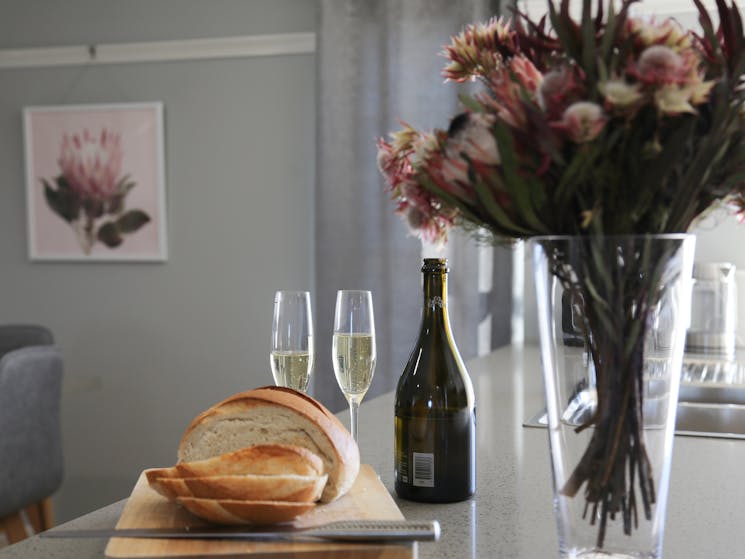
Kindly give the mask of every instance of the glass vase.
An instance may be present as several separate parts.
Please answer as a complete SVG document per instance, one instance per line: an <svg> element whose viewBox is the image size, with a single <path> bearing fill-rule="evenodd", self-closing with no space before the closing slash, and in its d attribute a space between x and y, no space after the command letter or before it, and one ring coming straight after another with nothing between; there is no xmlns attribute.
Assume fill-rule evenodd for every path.
<svg viewBox="0 0 745 559"><path fill-rule="evenodd" d="M677 402L686 329L689 323L691 282L695 237L682 235L542 237L534 238L533 251L542 365L546 396L549 440L560 558L661 558Z"/></svg>

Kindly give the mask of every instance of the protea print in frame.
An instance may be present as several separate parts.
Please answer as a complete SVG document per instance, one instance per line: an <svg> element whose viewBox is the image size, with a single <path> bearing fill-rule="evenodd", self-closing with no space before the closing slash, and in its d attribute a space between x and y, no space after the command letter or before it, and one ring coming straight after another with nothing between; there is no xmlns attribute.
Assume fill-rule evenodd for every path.
<svg viewBox="0 0 745 559"><path fill-rule="evenodd" d="M32 107L25 110L27 185L29 221L29 254L32 259L128 260L165 260L165 224L162 143L162 106L158 103L141 104L97 105L57 107Z"/></svg>

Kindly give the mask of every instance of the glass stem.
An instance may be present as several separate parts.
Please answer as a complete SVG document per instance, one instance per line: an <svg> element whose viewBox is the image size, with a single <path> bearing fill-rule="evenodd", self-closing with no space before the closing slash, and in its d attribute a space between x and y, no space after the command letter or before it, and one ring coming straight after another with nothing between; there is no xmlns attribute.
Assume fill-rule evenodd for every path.
<svg viewBox="0 0 745 559"><path fill-rule="evenodd" d="M357 399L350 399L349 405L350 407L350 430L352 437L355 442L358 442L358 415L360 403Z"/></svg>

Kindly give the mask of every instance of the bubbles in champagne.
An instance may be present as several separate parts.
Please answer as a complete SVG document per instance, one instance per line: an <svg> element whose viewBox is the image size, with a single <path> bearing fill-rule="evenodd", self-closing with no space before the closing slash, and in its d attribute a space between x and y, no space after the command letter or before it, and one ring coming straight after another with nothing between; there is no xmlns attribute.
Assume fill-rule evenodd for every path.
<svg viewBox="0 0 745 559"><path fill-rule="evenodd" d="M282 386L305 392L308 387L311 372L313 364L313 355L307 350L303 351L275 351L271 352L270 360L273 377L277 386Z"/></svg>
<svg viewBox="0 0 745 559"><path fill-rule="evenodd" d="M372 381L376 359L376 349L374 336L370 334L351 334L337 333L333 335L332 348L333 365L337 380L342 391L348 399L362 400Z"/></svg>

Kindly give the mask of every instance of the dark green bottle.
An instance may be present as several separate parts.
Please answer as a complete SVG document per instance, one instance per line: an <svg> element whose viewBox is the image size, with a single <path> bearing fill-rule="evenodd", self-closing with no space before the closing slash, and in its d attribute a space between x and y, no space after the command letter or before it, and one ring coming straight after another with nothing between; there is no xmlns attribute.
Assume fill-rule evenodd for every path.
<svg viewBox="0 0 745 559"><path fill-rule="evenodd" d="M467 499L475 493L475 405L472 385L451 333L447 307L447 259L425 259L422 267L424 300L421 328L418 339L398 384L395 403L395 428L394 461L395 489L399 496L408 500L431 502L452 502Z"/></svg>

